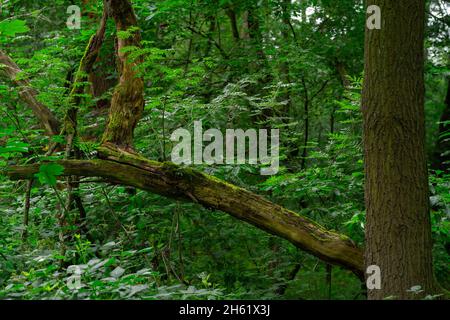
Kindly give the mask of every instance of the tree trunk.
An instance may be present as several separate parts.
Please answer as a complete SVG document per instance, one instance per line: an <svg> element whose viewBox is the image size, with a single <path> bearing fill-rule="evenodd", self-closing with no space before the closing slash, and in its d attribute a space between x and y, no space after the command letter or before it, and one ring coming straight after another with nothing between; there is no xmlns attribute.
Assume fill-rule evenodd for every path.
<svg viewBox="0 0 450 320"><path fill-rule="evenodd" d="M244 21L244 37L247 41L249 50L255 50L256 56L256 60L251 63L252 69L253 72L257 72L262 68L267 66L267 58L264 52L263 47L263 38L261 30L260 25L258 10L258 6L253 6L245 11L243 19Z"/></svg>
<svg viewBox="0 0 450 320"><path fill-rule="evenodd" d="M237 17L234 9L230 6L230 7L226 9L226 13L229 18L230 22L230 25L233 37L233 39L237 44L240 40L240 36L239 31L237 25Z"/></svg>
<svg viewBox="0 0 450 320"><path fill-rule="evenodd" d="M19 95L24 102L29 106L33 113L39 121L41 126L45 131L47 135L59 135L59 122L57 119L49 109L37 100L38 93L32 88L30 82L26 79L21 79L18 76L22 71L12 59L7 54L0 50L0 65L5 65L0 68L0 74L5 75L19 87L20 87Z"/></svg>
<svg viewBox="0 0 450 320"><path fill-rule="evenodd" d="M140 29L133 31L132 35L126 39L118 38L118 55L120 63L120 80L113 94L107 126L102 139L102 145L111 144L126 150L133 150L133 136L134 130L143 113L144 105L143 89L144 85L143 78L138 75L138 67L142 60L139 58L134 61L128 61L129 53L121 51L126 47L133 46L137 48L141 48L141 43ZM116 24L117 31L129 31L129 29L138 27L135 14L129 0L107 0L110 10L110 14L113 18Z"/></svg>
<svg viewBox="0 0 450 320"><path fill-rule="evenodd" d="M114 87L117 81L114 77L109 77L113 72L115 68L115 58L114 51L106 53L108 54L104 57L97 56L95 70L89 71L89 82L91 85L91 93L93 97L97 98L96 106L97 112L101 112L101 110L108 109L110 104L109 98L104 98L100 99L107 91ZM83 4L84 10L89 10L92 6L96 6L98 1L96 0L82 0ZM88 18L92 21L96 21L98 17L94 12L88 12ZM106 5L105 0L103 5Z"/></svg>
<svg viewBox="0 0 450 320"><path fill-rule="evenodd" d="M381 268L381 289L368 290L368 299L382 299L392 295L398 299L412 299L421 297L408 291L414 286L421 286L424 295L435 292L432 263L432 248L429 209L429 192L425 150L424 107L424 11L425 5L424 0L369 0L367 5L377 5L381 8L382 18L381 30L366 30L365 53L365 76L362 102L365 155L365 198L367 215L366 220L366 243L365 266L376 265Z"/></svg>
<svg viewBox="0 0 450 320"><path fill-rule="evenodd" d="M308 148L309 134L309 105L308 88L307 88L305 79L302 76L302 83L304 91L304 138L303 145L304 143L301 159L301 168L304 170L306 167L306 162L308 153L307 146Z"/></svg>
<svg viewBox="0 0 450 320"><path fill-rule="evenodd" d="M89 74L93 71L94 65L99 55L104 40L106 29L106 25L108 16L107 12L107 8L104 8L102 17L96 33L91 38L86 48L85 53L81 60L69 97L70 97L70 105L66 113L64 121L64 132L67 134L77 135L77 118L78 110L83 99L86 88L85 84L88 80Z"/></svg>
<svg viewBox="0 0 450 320"><path fill-rule="evenodd" d="M284 43L287 47L283 53L287 58L289 51L289 46L290 40L289 31L291 24L290 20L291 18L291 0L283 0L282 5L282 20L283 24L282 31L282 35ZM292 109L292 100L291 89L292 88L288 87L283 90L282 96L283 100L287 102L282 113L282 117L289 119L290 113ZM281 78L284 84L291 84L290 70L288 61L281 62L280 70Z"/></svg>

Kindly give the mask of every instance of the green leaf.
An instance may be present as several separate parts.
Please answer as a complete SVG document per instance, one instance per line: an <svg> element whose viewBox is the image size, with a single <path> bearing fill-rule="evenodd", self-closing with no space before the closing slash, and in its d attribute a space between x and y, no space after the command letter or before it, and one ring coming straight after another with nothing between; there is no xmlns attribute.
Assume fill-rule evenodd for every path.
<svg viewBox="0 0 450 320"><path fill-rule="evenodd" d="M131 27L124 31L118 31L117 33L117 37L120 39L124 40L132 37L139 29L138 27Z"/></svg>
<svg viewBox="0 0 450 320"><path fill-rule="evenodd" d="M28 150L29 144L16 140L10 140L6 143L8 144L4 147L0 147L0 156L7 157L8 157L9 154L14 153L23 153L28 152Z"/></svg>
<svg viewBox="0 0 450 320"><path fill-rule="evenodd" d="M51 186L56 186L56 177L61 175L64 171L64 167L58 164L52 163L48 164L44 164L40 166L39 173L35 174L35 175L39 180L42 184L47 184Z"/></svg>
<svg viewBox="0 0 450 320"><path fill-rule="evenodd" d="M1 21L0 24L0 35L6 36L9 37L13 37L18 33L24 33L29 31L30 30L26 25L26 21L17 19L15 20L11 20Z"/></svg>

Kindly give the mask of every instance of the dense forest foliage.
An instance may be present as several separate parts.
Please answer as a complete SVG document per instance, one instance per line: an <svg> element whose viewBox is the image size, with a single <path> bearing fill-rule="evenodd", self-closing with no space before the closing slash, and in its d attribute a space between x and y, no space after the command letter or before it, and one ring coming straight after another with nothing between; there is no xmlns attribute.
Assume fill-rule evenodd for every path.
<svg viewBox="0 0 450 320"><path fill-rule="evenodd" d="M385 1L339 0L79 0L2 0L0 18L0 299L367 299L363 253L366 242L366 208L378 199L371 183L364 190L367 173L379 163L370 155L386 145L386 150L407 144L408 138L384 142L384 129L371 132L371 113L362 114L362 100L371 103L379 96L369 80L392 86L391 95L416 94L415 87L379 80L370 64L386 65L386 75L405 77L400 68L390 70L388 65L410 61L401 54L415 50L407 40L396 39L397 47L380 49L390 54L384 60L374 59L366 45L385 41L385 37L371 38L366 26L368 2L381 5L383 19ZM407 2L424 4L424 37L418 41L425 46L424 67L424 117L404 122L413 126L423 121L426 135L423 143L428 169L428 191L420 191L426 198L431 227L431 250L435 280L443 291L450 289L450 4L444 0L396 0L399 6ZM210 129L279 130L279 169L273 175L261 175L265 163L212 163L172 164L172 152L178 143L171 134L183 127L194 135L195 123L201 122L203 131ZM390 189L391 184L414 185L408 192L415 196L415 185L404 173L392 174L392 182L376 185L390 193L387 203L408 200ZM369 239L387 239L377 245L389 247L394 241L389 233L404 235L412 220L403 219L399 228ZM407 162L422 164L412 151L407 159L388 155L385 162L401 171ZM424 283L410 283L408 297L423 298ZM395 122L392 126L414 140L414 132ZM408 21L408 17L392 16L389 21ZM365 151L364 142L381 137ZM440 293L426 291L426 298L437 298ZM383 96L379 104L396 105ZM77 22L77 7L81 9L81 21ZM388 290L382 298L395 298Z"/></svg>

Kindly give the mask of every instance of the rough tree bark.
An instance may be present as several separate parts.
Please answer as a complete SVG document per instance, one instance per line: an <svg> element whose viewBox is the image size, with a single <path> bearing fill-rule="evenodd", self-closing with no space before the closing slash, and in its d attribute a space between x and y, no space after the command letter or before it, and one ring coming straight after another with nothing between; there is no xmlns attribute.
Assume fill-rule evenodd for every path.
<svg viewBox="0 0 450 320"><path fill-rule="evenodd" d="M432 248L429 209L429 192L425 150L424 105L424 30L425 0L369 0L366 5L376 5L381 8L382 18L381 30L366 30L365 51L365 74L362 104L364 133L365 161L366 240L365 265L378 265L381 270L381 290L368 290L368 299L381 299L390 296L401 299L421 297L406 291L415 286L421 286L424 294L435 293L435 286L432 264Z"/></svg>
<svg viewBox="0 0 450 320"><path fill-rule="evenodd" d="M119 36L118 43L118 55L120 62L120 80L113 94L109 115L108 124L103 136L102 144L107 145L107 144L114 145L124 150L132 151L133 147L133 133L136 126L142 115L144 106L144 99L143 95L144 83L142 78L137 75L137 68L142 60L139 58L133 61L129 61L129 53L123 51L124 48L132 46L137 48L141 47L141 39L140 32L137 25L137 20L133 8L128 0L107 0L111 16L115 21L117 31L129 31L133 28L131 36L124 39Z"/></svg>

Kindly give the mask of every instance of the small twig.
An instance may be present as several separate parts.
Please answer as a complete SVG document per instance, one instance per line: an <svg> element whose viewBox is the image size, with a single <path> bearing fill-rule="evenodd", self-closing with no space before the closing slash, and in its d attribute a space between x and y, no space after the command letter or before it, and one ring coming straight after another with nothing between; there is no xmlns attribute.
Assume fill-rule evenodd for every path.
<svg viewBox="0 0 450 320"><path fill-rule="evenodd" d="M321 93L326 87L330 80L328 78L322 85L318 91L312 95L310 99L311 101Z"/></svg>
<svg viewBox="0 0 450 320"><path fill-rule="evenodd" d="M223 57L224 58L227 60L229 59L229 56L225 51L220 45L217 41L214 40L210 35L202 33L202 32L197 30L190 26L185 27L194 33L206 39L215 46Z"/></svg>

